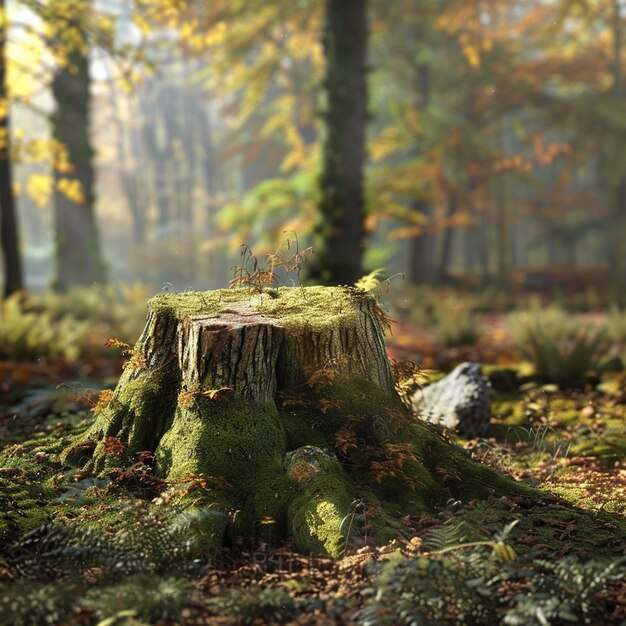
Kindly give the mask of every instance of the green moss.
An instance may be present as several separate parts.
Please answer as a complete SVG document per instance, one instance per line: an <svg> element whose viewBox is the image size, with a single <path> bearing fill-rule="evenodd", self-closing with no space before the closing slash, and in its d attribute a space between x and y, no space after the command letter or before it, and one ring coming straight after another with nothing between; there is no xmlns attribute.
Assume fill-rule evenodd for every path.
<svg viewBox="0 0 626 626"><path fill-rule="evenodd" d="M249 512L250 520L252 527L250 534L260 535L265 541L274 540L281 536L285 536L288 530L287 519L287 513L290 504L297 492L296 483L286 475L283 463L271 460L258 464L254 475L249 477L242 487L245 493L244 502L244 510Z"/></svg>
<svg viewBox="0 0 626 626"><path fill-rule="evenodd" d="M288 514L291 531L297 546L300 550L313 555L330 555L337 558L346 547L347 531L343 520L350 514L354 502L358 500L357 494L338 461L329 458L323 462L322 470L314 480L304 486L301 493L295 497L289 508Z"/></svg>
<svg viewBox="0 0 626 626"><path fill-rule="evenodd" d="M280 417L285 429L287 440L287 450L293 450L304 445L312 445L324 448L327 446L327 440L315 425L319 423L320 418L315 413L305 410L299 410L297 411L281 411Z"/></svg>
<svg viewBox="0 0 626 626"><path fill-rule="evenodd" d="M626 435L622 433L609 433L597 437L587 438L572 445L571 450L571 454L575 456L592 456L598 458L603 467L612 467L618 462L626 459Z"/></svg>
<svg viewBox="0 0 626 626"><path fill-rule="evenodd" d="M343 320L348 324L356 322L357 310L354 305L354 301L360 299L371 300L372 296L367 292L347 287L317 287L281 287L261 294L252 292L246 289L223 289L204 292L193 292L182 294L160 294L148 301L148 308L156 312L169 312L179 321L190 315L199 314L211 316L226 312L233 303L241 303L267 317L280 319L281 326L292 328L307 326L315 329L334 328Z"/></svg>
<svg viewBox="0 0 626 626"><path fill-rule="evenodd" d="M528 422L521 394L513 392L494 392L492 400L492 414L496 417L504 422L508 426L527 426Z"/></svg>
<svg viewBox="0 0 626 626"><path fill-rule="evenodd" d="M83 456L81 449L91 442L96 444L89 470L98 473L109 467L133 463L136 459L136 453L143 451L154 451L170 422L176 403L178 384L175 371L168 368L162 367L153 369L146 368L135 374L125 372L123 377L107 407L97 416L93 424L86 433L75 441L72 447L68 448L62 456L64 461L71 462L78 456ZM111 457L106 454L107 440L109 436L119 437L124 447L123 454Z"/></svg>
<svg viewBox="0 0 626 626"><path fill-rule="evenodd" d="M274 460L280 461L286 451L285 434L279 419L278 413L273 403L266 405L253 404L240 400L212 400L196 395L185 407L178 405L172 425L158 446L156 456L158 469L170 479L176 479L193 472L209 476L218 476L234 482L239 482L255 471L255 466L259 461Z"/></svg>
<svg viewBox="0 0 626 626"><path fill-rule="evenodd" d="M519 482L508 476L468 457L464 450L445 441L423 426L419 425L421 429L417 431L418 442L421 446L421 456L429 473L438 478L449 493L463 502L467 502L473 499L480 499L497 494L516 495L532 497L541 497L541 493L523 483ZM441 491L432 494L440 499L446 493Z"/></svg>
<svg viewBox="0 0 626 626"><path fill-rule="evenodd" d="M352 418L354 429L363 442L373 444L392 441L412 420L410 413L397 394L387 392L375 386L371 382L355 375L348 377L340 372L331 385L322 392L323 399L330 403L326 411L316 410L295 411L298 416L305 417L306 421L319 430L327 441L334 445L336 432L345 425L347 419ZM314 401L316 396L310 397Z"/></svg>
<svg viewBox="0 0 626 626"><path fill-rule="evenodd" d="M565 425L570 424L576 424L580 423L582 418L580 412L580 407L577 401L563 396L552 398L550 402L550 415L552 422Z"/></svg>
<svg viewBox="0 0 626 626"><path fill-rule="evenodd" d="M541 549L549 548L556 552L563 550L565 541L580 558L591 558L614 557L620 543L620 538L626 534L626 520L623 516L608 513L583 510L567 506L550 508L549 514L541 510L533 510L524 514L516 531L530 547L537 546Z"/></svg>
<svg viewBox="0 0 626 626"><path fill-rule="evenodd" d="M6 473L0 476L0 541L12 541L26 532L49 522L51 518L50 512L46 507L47 502L52 498L52 493L39 482L24 476L17 476L7 477Z"/></svg>

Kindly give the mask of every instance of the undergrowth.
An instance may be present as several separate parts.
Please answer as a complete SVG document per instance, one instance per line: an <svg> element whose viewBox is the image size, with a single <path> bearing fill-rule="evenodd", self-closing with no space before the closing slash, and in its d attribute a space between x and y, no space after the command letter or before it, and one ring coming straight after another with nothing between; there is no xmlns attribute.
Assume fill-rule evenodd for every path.
<svg viewBox="0 0 626 626"><path fill-rule="evenodd" d="M562 385L579 384L584 380L586 375L595 370L599 366L600 351L604 337L603 329L591 328L579 318L571 315L560 309L555 307L546 309L536 309L513 314L509 318L511 332L521 354L533 364L536 377Z"/></svg>
<svg viewBox="0 0 626 626"><path fill-rule="evenodd" d="M379 573L374 585L364 590L365 604L358 614L358 622L364 626L394 626L401 623L407 626L486 625L542 626L564 623L599 624L604 622L613 607L607 591L612 584L626 577L626 559L580 561L573 556L550 561L529 556L520 559L508 541L508 533L515 524L509 524L502 532L490 537L461 511L457 510L442 526L432 529L424 539L425 552L416 556L403 555L399 551L379 567Z"/></svg>
<svg viewBox="0 0 626 626"><path fill-rule="evenodd" d="M145 302L149 294L147 287L142 285L121 286L119 291L103 286L77 287L64 294L49 292L37 295L18 293L0 302L0 358L28 360L45 357L72 360L80 357L110 354L103 345L108 337L115 336L128 341L135 340L142 328L145 318Z"/></svg>

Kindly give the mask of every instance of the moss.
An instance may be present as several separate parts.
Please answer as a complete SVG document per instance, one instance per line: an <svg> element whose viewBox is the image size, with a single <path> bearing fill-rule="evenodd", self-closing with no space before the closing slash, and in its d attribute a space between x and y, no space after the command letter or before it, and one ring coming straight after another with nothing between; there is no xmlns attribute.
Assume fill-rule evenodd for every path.
<svg viewBox="0 0 626 626"><path fill-rule="evenodd" d="M9 446L0 451L0 467L8 467L15 462L19 463L23 462L31 463L37 454L45 454L48 459L48 463L59 463L64 451L86 432L87 424L81 424L68 431L63 428L55 429L51 432L39 433L23 442Z"/></svg>
<svg viewBox="0 0 626 626"><path fill-rule="evenodd" d="M296 483L286 475L283 463L278 462L271 459L258 465L253 476L250 476L243 486L245 494L244 503L244 509L250 512L252 528L251 534L259 535L266 541L273 540L286 535L288 530L287 519L287 513L290 504L297 492Z"/></svg>
<svg viewBox="0 0 626 626"><path fill-rule="evenodd" d="M347 531L343 520L352 512L353 503L358 501L358 496L338 461L330 458L323 462L322 470L316 478L305 486L300 494L295 497L289 508L288 514L291 530L297 547L304 552L314 555L329 555L337 558L346 547Z"/></svg>
<svg viewBox="0 0 626 626"><path fill-rule="evenodd" d="M71 444L77 435L73 432L62 429L56 429L49 433L42 433L18 445L9 446L0 452L0 540L13 540L30 530L47 523L54 517L54 499L58 494L57 482L55 478L62 467L59 457L61 452ZM79 435L84 431L84 425L74 429Z"/></svg>
<svg viewBox="0 0 626 626"><path fill-rule="evenodd" d="M315 413L305 410L299 410L297 411L281 411L280 417L285 429L287 441L287 450L293 450L304 445L313 445L324 449L329 444L325 436L321 433L315 425L320 419Z"/></svg>
<svg viewBox="0 0 626 626"><path fill-rule="evenodd" d="M564 397L557 397L550 400L550 417L552 422L555 423L565 425L572 424L574 425L580 423L581 419L580 407L578 402L570 398Z"/></svg>
<svg viewBox="0 0 626 626"><path fill-rule="evenodd" d="M174 373L165 367L154 370L145 369L135 378L128 377L124 384L119 384L112 399L105 409L97 415L94 423L84 435L76 440L73 445L65 451L62 457L64 461L70 463L77 457L83 456L82 450L92 442L96 444L92 461L88 466L88 470L98 473L109 467L121 464L129 464L135 461L137 453L143 451L154 451L167 428L175 407L177 392L177 382ZM107 440L109 436L118 436L124 448L122 454L112 456L107 454Z"/></svg>
<svg viewBox="0 0 626 626"><path fill-rule="evenodd" d="M342 320L348 324L356 322L357 316L354 301L359 299L371 300L372 296L367 292L347 287L281 287L261 294L252 292L247 289L223 289L204 292L191 292L183 294L160 294L148 301L148 308L156 312L168 312L180 321L189 315L200 314L210 316L226 312L231 304L241 302L250 308L267 317L280 319L281 325L290 328L309 326L315 329L334 328Z"/></svg>
<svg viewBox="0 0 626 626"><path fill-rule="evenodd" d="M535 510L527 512L520 521L519 527L516 531L530 547L537 546L541 549L547 548L560 553L563 549L565 540L569 545L569 549L574 551L580 558L614 558L616 549L620 548L621 539L626 533L626 521L622 516L581 510L566 505L559 508L552 507L548 516L545 511Z"/></svg>
<svg viewBox="0 0 626 626"><path fill-rule="evenodd" d="M25 477L9 477L0 475L0 541L12 541L26 532L49 522L51 518L50 512L45 505L51 499L53 494L39 482Z"/></svg>
<svg viewBox="0 0 626 626"><path fill-rule="evenodd" d="M398 512L403 515L420 513L430 509L444 488L442 484L436 480L427 468L421 462L406 462L398 469L399 477L387 477L380 481L374 483L374 490L385 502L396 503Z"/></svg>
<svg viewBox="0 0 626 626"><path fill-rule="evenodd" d="M197 473L209 476L218 476L237 483L254 472L256 463L270 459L281 460L286 450L285 434L274 405L255 405L239 400L211 400L197 395L185 406L178 405L172 425L159 444L156 455L158 470L172 479L177 479L187 474Z"/></svg>
<svg viewBox="0 0 626 626"><path fill-rule="evenodd" d="M411 414L396 394L387 392L375 386L371 382L355 375L348 377L339 373L331 385L323 390L320 396L311 396L312 400L318 399L321 395L330 407L323 410L296 411L296 415L303 417L313 426L322 433L323 437L332 445L336 444L335 435L346 424L346 420L352 418L352 426L360 439L365 443L374 444L393 440L396 435L412 421Z"/></svg>
<svg viewBox="0 0 626 626"><path fill-rule="evenodd" d="M497 392L493 394L492 403L492 414L504 422L508 426L527 426L528 422L521 394L513 392Z"/></svg>
<svg viewBox="0 0 626 626"><path fill-rule="evenodd" d="M228 494L218 492L209 494L204 497L199 497L195 494L191 494L177 502L176 510L183 510L179 515L179 521L187 525L191 534L205 553L214 553L222 547L227 529L232 522L233 512L236 508Z"/></svg>
<svg viewBox="0 0 626 626"><path fill-rule="evenodd" d="M483 464L469 458L464 450L447 442L430 432L424 433L422 429L422 435L419 439L422 447L422 457L427 468L431 474L439 478L450 494L462 501L467 502L473 499L479 499L498 494L517 495L537 498L542 496L541 492ZM445 493L434 493L441 498Z"/></svg>
<svg viewBox="0 0 626 626"><path fill-rule="evenodd" d="M575 456L592 456L598 459L603 467L613 467L617 462L622 461L626 458L626 436L622 433L613 433L591 438L587 438L572 445L570 452Z"/></svg>

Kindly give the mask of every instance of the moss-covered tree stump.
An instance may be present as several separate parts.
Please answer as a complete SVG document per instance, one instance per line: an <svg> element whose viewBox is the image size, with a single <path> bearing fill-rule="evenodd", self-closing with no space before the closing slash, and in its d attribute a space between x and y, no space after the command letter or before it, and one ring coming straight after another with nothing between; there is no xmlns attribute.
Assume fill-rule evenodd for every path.
<svg viewBox="0 0 626 626"><path fill-rule="evenodd" d="M83 464L94 473L106 472L112 465L131 464L143 450L154 452L157 471L172 483L194 480L205 486L187 499L189 506L215 512L237 511L237 523L248 530L293 536L299 548L313 553L337 555L345 548L349 533L358 533L370 540L390 538L396 531L396 517L422 511L451 496L466 499L498 491L521 492L524 488L469 460L460 449L444 441L433 428L415 420L396 392L384 345L381 310L368 292L342 287L282 288L261 294L232 290L157 296L150 301L146 326L107 406L97 414L92 428L67 452L66 459ZM226 515L208 515L211 540L221 543L228 520Z"/></svg>

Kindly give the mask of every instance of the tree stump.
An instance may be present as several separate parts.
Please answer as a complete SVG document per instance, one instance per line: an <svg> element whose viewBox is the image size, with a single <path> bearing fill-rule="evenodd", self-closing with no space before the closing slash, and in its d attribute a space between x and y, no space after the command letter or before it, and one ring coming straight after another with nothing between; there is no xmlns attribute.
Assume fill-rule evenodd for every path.
<svg viewBox="0 0 626 626"><path fill-rule="evenodd" d="M146 326L107 406L97 414L91 428L66 454L66 460L82 463L93 473L106 473L111 467L132 464L144 450L154 453L157 471L170 482L201 481L205 488L186 499L183 505L224 514L207 516L207 538L221 544L230 511L236 511L239 532L270 527L275 535L292 536L300 549L316 554L338 555L345 548L349 533L363 530L362 523L345 523L359 509L358 519L367 518L366 540L383 540L395 534L397 523L390 513L418 513L451 496L469 498L498 491L523 492L524 488L470 460L431 428L415 419L396 393L383 338L384 315L369 292L345 287L313 287L270 290L259 294L240 289L157 296L149 302Z"/></svg>

